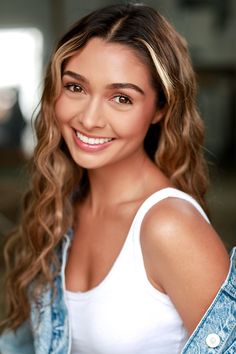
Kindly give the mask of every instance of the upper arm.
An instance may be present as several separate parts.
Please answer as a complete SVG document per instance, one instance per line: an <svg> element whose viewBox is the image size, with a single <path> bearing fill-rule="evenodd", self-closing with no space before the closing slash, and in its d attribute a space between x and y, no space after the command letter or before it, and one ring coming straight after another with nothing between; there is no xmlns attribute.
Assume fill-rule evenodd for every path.
<svg viewBox="0 0 236 354"><path fill-rule="evenodd" d="M149 278L153 285L163 289L169 296L183 320L183 321L190 334L194 329L209 306L226 277L229 267L229 258L224 246L216 232L212 227L191 204L185 201L173 198L169 198L155 205L146 216L143 222L141 230L141 243L146 271Z"/></svg>

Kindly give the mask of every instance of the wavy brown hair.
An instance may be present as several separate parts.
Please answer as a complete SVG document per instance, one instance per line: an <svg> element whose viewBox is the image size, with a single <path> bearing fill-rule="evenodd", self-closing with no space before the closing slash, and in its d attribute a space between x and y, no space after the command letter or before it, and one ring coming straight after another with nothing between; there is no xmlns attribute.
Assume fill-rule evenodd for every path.
<svg viewBox="0 0 236 354"><path fill-rule="evenodd" d="M30 307L28 297L29 285L34 281L33 299L47 283L53 283L54 274L52 264L57 265L55 250L69 226L73 224L73 213L72 192L81 185L85 171L75 165L66 147L57 124L54 107L61 90L61 75L65 62L93 37L99 37L108 42L129 46L150 69L152 83L157 93L157 109L163 109L165 113L160 123L151 126L144 141L144 148L149 156L172 182L174 186L196 198L204 208L207 180L206 168L202 152L203 136L203 125L195 106L196 90L196 82L185 41L157 11L145 5L130 4L111 6L93 12L80 20L70 29L58 43L47 70L40 111L34 124L38 142L31 163L31 184L24 200L22 219L20 225L7 239L5 254L7 269L7 289L8 313L3 326L16 329L29 315Z"/></svg>

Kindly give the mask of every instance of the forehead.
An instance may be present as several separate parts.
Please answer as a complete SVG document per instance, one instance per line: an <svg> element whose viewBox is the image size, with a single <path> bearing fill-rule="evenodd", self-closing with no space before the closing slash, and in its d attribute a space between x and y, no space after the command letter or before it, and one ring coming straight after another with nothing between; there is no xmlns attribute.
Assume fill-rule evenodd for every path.
<svg viewBox="0 0 236 354"><path fill-rule="evenodd" d="M80 49L71 57L66 61L65 69L75 71L81 74L90 76L95 74L102 77L110 80L119 79L118 81L127 80L127 78L132 81L140 81L150 83L150 70L148 66L144 61L136 50L124 44L108 42L100 38L93 38L82 48Z"/></svg>

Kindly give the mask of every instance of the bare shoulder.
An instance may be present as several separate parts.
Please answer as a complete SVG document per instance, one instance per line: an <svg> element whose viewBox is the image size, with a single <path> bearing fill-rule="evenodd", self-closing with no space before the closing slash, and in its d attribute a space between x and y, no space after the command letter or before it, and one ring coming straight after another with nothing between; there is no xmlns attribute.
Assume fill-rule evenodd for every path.
<svg viewBox="0 0 236 354"><path fill-rule="evenodd" d="M190 252L192 257L196 251L197 252L200 247L200 254L207 252L208 254L218 252L224 256L228 256L220 238L212 226L192 204L185 200L171 197L161 201L152 207L143 220L141 234L143 235L142 240L147 246L150 242L152 246L155 246L156 251L160 250L160 252L166 251L170 252L173 247L180 252L179 255L190 254Z"/></svg>
<svg viewBox="0 0 236 354"><path fill-rule="evenodd" d="M146 271L149 278L154 285L168 294L179 312L186 326L190 333L194 329L204 313L209 306L227 275L229 267L229 258L225 248L220 238L214 229L191 203L178 198L168 198L156 204L148 213L143 220L141 231L141 243Z"/></svg>

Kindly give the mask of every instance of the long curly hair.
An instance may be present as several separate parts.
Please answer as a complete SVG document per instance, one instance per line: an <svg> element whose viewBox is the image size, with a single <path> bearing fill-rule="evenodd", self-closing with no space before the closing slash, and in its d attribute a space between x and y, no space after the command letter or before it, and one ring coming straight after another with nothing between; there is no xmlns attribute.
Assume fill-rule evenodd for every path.
<svg viewBox="0 0 236 354"><path fill-rule="evenodd" d="M52 284L55 274L51 269L57 269L56 249L66 231L73 224L73 192L81 186L82 181L86 180L86 171L75 165L67 149L56 121L54 106L61 91L61 74L66 61L88 42L92 37L99 37L110 43L117 43L129 46L150 69L153 85L157 93L157 109L163 109L165 113L161 121L157 124L150 127L144 142L144 147L148 155L172 182L175 187L193 196L206 210L205 195L208 181L206 166L203 156L203 124L196 108L196 81L185 40L174 29L156 10L147 6L138 4L110 6L94 11L77 22L60 40L53 54L46 73L45 82L40 111L35 121L35 129L38 142L31 161L31 185L25 196L20 226L8 236L5 248L5 256L7 267L6 284L8 308L7 319L3 322L4 327L15 329L29 316L30 308L28 293L29 286L34 280L34 290L31 296L36 297L45 285Z"/></svg>

